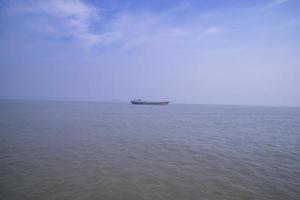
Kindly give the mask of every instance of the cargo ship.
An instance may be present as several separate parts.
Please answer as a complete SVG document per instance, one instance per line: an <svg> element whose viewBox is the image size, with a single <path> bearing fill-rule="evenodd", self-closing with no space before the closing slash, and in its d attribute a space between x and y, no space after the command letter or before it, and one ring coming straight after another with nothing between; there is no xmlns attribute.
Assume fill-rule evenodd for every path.
<svg viewBox="0 0 300 200"><path fill-rule="evenodd" d="M136 100L132 100L131 103L135 105L165 105L169 104L169 101L143 101L140 99Z"/></svg>

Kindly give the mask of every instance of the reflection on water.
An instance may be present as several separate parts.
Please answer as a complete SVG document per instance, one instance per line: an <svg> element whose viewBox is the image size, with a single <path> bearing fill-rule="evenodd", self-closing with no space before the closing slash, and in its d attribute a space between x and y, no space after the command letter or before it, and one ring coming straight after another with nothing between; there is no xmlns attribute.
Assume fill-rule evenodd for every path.
<svg viewBox="0 0 300 200"><path fill-rule="evenodd" d="M284 199L297 199L300 195L300 108L220 106L186 105L150 106L136 106L128 104L113 104L95 103L24 101L0 101L0 193L3 199L107 199L129 199L133 200L148 199Z"/></svg>

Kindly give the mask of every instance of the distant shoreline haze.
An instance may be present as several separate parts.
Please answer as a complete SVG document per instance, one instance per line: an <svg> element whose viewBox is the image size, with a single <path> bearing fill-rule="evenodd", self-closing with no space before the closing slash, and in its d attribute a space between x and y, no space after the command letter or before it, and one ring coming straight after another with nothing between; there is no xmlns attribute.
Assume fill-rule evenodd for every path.
<svg viewBox="0 0 300 200"><path fill-rule="evenodd" d="M31 98L4 98L0 97L0 101L39 101L44 102L42 101L59 102L71 102L85 103L83 102L90 103L111 103L132 104L129 102L133 99L129 99L128 101L110 101L90 100L75 100L55 99L41 99L35 98L37 99ZM169 105L170 104L181 105L179 104L186 105L190 105L209 106L240 106L267 107L289 107L300 108L300 106L294 105L258 105L252 104L254 105L248 104L221 104L215 103L217 104L203 103L194 103L176 102L170 101Z"/></svg>

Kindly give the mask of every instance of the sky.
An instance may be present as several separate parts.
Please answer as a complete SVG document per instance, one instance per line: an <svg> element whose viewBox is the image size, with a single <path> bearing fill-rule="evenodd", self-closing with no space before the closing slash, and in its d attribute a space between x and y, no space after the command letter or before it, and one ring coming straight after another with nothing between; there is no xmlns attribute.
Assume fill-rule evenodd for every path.
<svg viewBox="0 0 300 200"><path fill-rule="evenodd" d="M300 0L211 0L151 0L147 1L137 0L56 0L49 1L37 0L20 1L16 0L0 1L0 99L32 99L86 101L127 102L132 99L139 98L146 100L168 100L175 103L261 105L300 106Z"/></svg>

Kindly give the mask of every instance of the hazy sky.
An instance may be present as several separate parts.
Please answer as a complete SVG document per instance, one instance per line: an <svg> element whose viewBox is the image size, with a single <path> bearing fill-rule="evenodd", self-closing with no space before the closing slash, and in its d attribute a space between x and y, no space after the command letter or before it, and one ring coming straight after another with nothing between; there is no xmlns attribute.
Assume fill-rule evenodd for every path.
<svg viewBox="0 0 300 200"><path fill-rule="evenodd" d="M128 101L133 98L140 98L148 100L168 100L181 103L275 105L300 106L300 0L211 0L180 1L176 0L105 0L101 1L95 0L85 1L81 0L21 1L0 1L0 98L112 101Z"/></svg>

